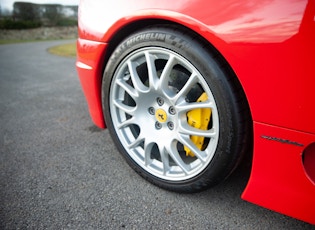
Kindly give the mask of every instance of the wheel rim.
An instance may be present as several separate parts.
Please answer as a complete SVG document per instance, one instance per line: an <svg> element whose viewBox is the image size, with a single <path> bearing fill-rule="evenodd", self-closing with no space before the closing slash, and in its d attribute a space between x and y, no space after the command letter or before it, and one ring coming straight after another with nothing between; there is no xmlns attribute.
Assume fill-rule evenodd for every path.
<svg viewBox="0 0 315 230"><path fill-rule="evenodd" d="M214 155L217 146L219 134L219 119L216 104L210 88L200 73L188 60L176 53L167 49L156 47L138 49L128 55L118 66L112 79L109 96L109 106L114 129L123 147L132 160L150 174L158 178L169 181L183 181L194 177L201 173L210 163ZM196 128L188 119L188 112L206 108L211 110L211 115L205 129ZM196 102L202 93L207 95L206 100ZM200 147L193 138L193 136L203 140ZM187 154L187 149L191 150L192 154Z"/></svg>

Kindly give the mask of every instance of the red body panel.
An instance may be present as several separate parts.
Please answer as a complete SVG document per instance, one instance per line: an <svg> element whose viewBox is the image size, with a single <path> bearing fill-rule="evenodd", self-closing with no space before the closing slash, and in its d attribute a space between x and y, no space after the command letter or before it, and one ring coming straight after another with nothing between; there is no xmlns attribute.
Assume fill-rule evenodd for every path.
<svg viewBox="0 0 315 230"><path fill-rule="evenodd" d="M78 54L77 61L76 65L79 73L80 79L81 84L88 104L91 117L94 123L98 126L102 128L106 128L101 105L101 87L100 87L102 79L104 53L106 49L107 44L105 43L98 42L81 39L78 39L77 44L77 50Z"/></svg>
<svg viewBox="0 0 315 230"><path fill-rule="evenodd" d="M242 198L259 205L289 215L293 217L302 219L310 223L315 224L315 183L309 179L306 175L302 160L302 152L305 146L314 141L315 135L286 129L263 124L258 122L254 122L254 139L255 141L253 162L250 180L245 190L242 195ZM284 137L288 140L294 140L302 146L285 143L278 140L262 138L267 136L270 137Z"/></svg>
<svg viewBox="0 0 315 230"><path fill-rule="evenodd" d="M315 189L314 178L305 172L304 168L306 164L309 172L315 172L310 165L315 165L314 154L310 154L303 166L302 159L303 152L307 146L315 141L315 118L314 99L315 71L315 0L278 0L274 1L264 0L251 1L247 0L231 0L221 1L207 0L191 1L143 0L125 1L121 0L109 1L98 0L92 1L81 0L79 11L79 32L77 69L88 104L91 116L96 125L105 129L101 103L101 85L102 73L105 65L104 60L107 43L111 45L113 36L131 23L153 19L165 20L180 24L199 34L217 49L230 65L240 81L248 100L254 124L254 151L253 166L250 180L242 198L263 206L311 223L315 225Z"/></svg>

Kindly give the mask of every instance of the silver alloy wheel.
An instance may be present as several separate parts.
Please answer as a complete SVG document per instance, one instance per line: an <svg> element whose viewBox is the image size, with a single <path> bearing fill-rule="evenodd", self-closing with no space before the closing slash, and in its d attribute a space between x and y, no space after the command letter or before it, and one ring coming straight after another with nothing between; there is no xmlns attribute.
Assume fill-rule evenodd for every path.
<svg viewBox="0 0 315 230"><path fill-rule="evenodd" d="M149 47L136 50L129 54L117 67L110 86L109 99L110 113L115 131L122 145L131 158L146 171L156 177L169 181L183 181L195 177L207 167L211 161L217 148L219 136L219 118L216 103L209 87L204 78L190 62L182 56L168 49L156 47ZM206 130L199 129L188 123L187 112L204 108L211 108L211 118ZM205 137L201 148L192 140L191 136L201 136ZM196 102L201 93L206 93L207 99L200 102ZM184 150L184 145L193 152L193 156L188 156Z"/></svg>

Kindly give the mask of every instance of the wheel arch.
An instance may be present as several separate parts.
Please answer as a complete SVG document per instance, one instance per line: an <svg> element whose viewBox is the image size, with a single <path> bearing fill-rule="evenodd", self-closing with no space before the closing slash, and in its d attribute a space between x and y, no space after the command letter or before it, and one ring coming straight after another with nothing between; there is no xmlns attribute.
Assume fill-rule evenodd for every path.
<svg viewBox="0 0 315 230"><path fill-rule="evenodd" d="M176 27L180 31L188 33L192 37L200 42L205 48L209 52L220 58L221 65L225 67L229 74L233 75L235 79L238 83L243 92L246 98L246 95L241 83L237 75L228 61L224 56L221 51L218 47L222 44L226 43L211 32L207 27L195 26L189 27L183 23L180 23L175 21L157 18L146 18L144 19L140 19L128 22L118 27L114 26L115 30L110 33L110 35L107 34L102 38L107 40L108 44L107 50L105 55L101 61L104 63L103 70L105 69L108 60L114 51L117 46L126 38L130 35L144 28L149 27L157 27L155 26L164 27ZM206 27L208 32L204 32ZM203 32L199 34L198 30ZM196 31L195 27L200 29L197 30ZM246 99L247 105L248 103L247 97Z"/></svg>

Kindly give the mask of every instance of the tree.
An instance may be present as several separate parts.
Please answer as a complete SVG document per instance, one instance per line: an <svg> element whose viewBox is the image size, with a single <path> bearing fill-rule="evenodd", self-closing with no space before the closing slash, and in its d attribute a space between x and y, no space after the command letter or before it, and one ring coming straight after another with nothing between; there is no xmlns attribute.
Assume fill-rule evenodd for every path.
<svg viewBox="0 0 315 230"><path fill-rule="evenodd" d="M42 13L42 17L48 20L49 24L52 25L56 25L57 23L60 19L62 15L62 5L56 4L43 4L45 5L41 5Z"/></svg>
<svg viewBox="0 0 315 230"><path fill-rule="evenodd" d="M38 5L26 2L14 2L13 9L13 15L15 19L27 21L39 21L39 9Z"/></svg>

